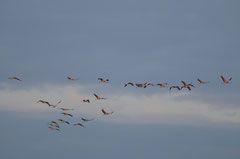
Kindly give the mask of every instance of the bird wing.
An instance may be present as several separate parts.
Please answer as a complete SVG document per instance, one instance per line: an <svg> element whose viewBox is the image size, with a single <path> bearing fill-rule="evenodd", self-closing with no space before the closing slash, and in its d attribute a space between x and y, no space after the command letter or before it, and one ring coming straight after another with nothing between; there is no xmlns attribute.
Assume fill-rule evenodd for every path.
<svg viewBox="0 0 240 159"><path fill-rule="evenodd" d="M94 95L98 100L99 96L94 93Z"/></svg>
<svg viewBox="0 0 240 159"><path fill-rule="evenodd" d="M181 82L185 85L187 85L186 82L182 81Z"/></svg>
<svg viewBox="0 0 240 159"><path fill-rule="evenodd" d="M180 90L182 89L178 86L174 87L177 88L179 90Z"/></svg>
<svg viewBox="0 0 240 159"><path fill-rule="evenodd" d="M133 86L135 85L131 82L127 83L130 84L132 86Z"/></svg>
<svg viewBox="0 0 240 159"><path fill-rule="evenodd" d="M102 111L105 115L107 112L103 109L102 110Z"/></svg>
<svg viewBox="0 0 240 159"><path fill-rule="evenodd" d="M226 82L226 80L222 75L221 78L223 81L224 82Z"/></svg>

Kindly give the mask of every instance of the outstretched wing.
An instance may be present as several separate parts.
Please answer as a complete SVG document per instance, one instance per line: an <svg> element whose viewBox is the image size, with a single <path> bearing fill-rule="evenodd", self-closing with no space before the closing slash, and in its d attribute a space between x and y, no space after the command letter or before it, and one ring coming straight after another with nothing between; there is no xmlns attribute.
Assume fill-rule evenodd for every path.
<svg viewBox="0 0 240 159"><path fill-rule="evenodd" d="M102 110L102 111L105 115L107 112L103 109Z"/></svg>
<svg viewBox="0 0 240 159"><path fill-rule="evenodd" d="M226 80L222 75L221 78L223 81L224 82L226 82Z"/></svg>
<svg viewBox="0 0 240 159"><path fill-rule="evenodd" d="M185 85L187 85L184 81L180 81Z"/></svg>
<svg viewBox="0 0 240 159"><path fill-rule="evenodd" d="M94 95L98 100L99 96L94 93Z"/></svg>
<svg viewBox="0 0 240 159"><path fill-rule="evenodd" d="M10 77L7 79L14 79L19 81L23 81L22 80L16 77Z"/></svg>

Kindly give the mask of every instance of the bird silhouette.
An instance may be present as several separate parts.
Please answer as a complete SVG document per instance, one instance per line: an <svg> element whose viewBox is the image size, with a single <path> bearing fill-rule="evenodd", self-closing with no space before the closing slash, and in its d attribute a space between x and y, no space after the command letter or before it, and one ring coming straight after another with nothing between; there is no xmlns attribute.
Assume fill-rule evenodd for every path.
<svg viewBox="0 0 240 159"><path fill-rule="evenodd" d="M178 89L180 92L181 88L178 86L171 86L169 89L169 91L174 88Z"/></svg>
<svg viewBox="0 0 240 159"><path fill-rule="evenodd" d="M88 99L83 99L83 101L82 99L83 103L90 103L90 100Z"/></svg>
<svg viewBox="0 0 240 159"><path fill-rule="evenodd" d="M61 113L62 114L65 116L68 116L73 117L73 115L68 113L63 113L65 112Z"/></svg>
<svg viewBox="0 0 240 159"><path fill-rule="evenodd" d="M98 81L99 79L100 83L104 83L109 82L109 79L106 79L106 80L102 78L98 78Z"/></svg>
<svg viewBox="0 0 240 159"><path fill-rule="evenodd" d="M94 93L94 95L96 98L96 100L106 99L107 98L100 97Z"/></svg>
<svg viewBox="0 0 240 159"><path fill-rule="evenodd" d="M60 100L57 104L53 105L53 104L48 105L51 107L56 108L58 104L59 104L63 101Z"/></svg>
<svg viewBox="0 0 240 159"><path fill-rule="evenodd" d="M52 121L48 123L50 124L48 125L54 126L60 128L58 123L56 121Z"/></svg>
<svg viewBox="0 0 240 159"><path fill-rule="evenodd" d="M81 118L81 120L83 120L85 122L93 121L95 119L89 119Z"/></svg>
<svg viewBox="0 0 240 159"><path fill-rule="evenodd" d="M180 88L182 89L183 88L188 88L189 91L191 91L191 87L193 87L195 86L190 83L190 84L185 83L187 82L181 81L184 85Z"/></svg>
<svg viewBox="0 0 240 159"><path fill-rule="evenodd" d="M140 88L144 87L144 84L137 84L139 83L135 84L138 88Z"/></svg>
<svg viewBox="0 0 240 159"><path fill-rule="evenodd" d="M159 83L157 85L161 87L162 88L168 87L166 86L169 84L165 83L161 83L163 84Z"/></svg>
<svg viewBox="0 0 240 159"><path fill-rule="evenodd" d="M60 131L60 129L51 127L47 127L50 128L53 132L55 130Z"/></svg>
<svg viewBox="0 0 240 159"><path fill-rule="evenodd" d="M38 102L46 104L50 107L51 104L49 102L42 100L40 100L36 103L40 103Z"/></svg>
<svg viewBox="0 0 240 159"><path fill-rule="evenodd" d="M55 127L60 128L59 126L51 123L49 124L51 127Z"/></svg>
<svg viewBox="0 0 240 159"><path fill-rule="evenodd" d="M154 84L150 83L145 83L143 84L144 88L145 88L149 86L154 86Z"/></svg>
<svg viewBox="0 0 240 159"><path fill-rule="evenodd" d="M125 87L129 85L133 86L135 85L131 82L128 82L124 84L124 88Z"/></svg>
<svg viewBox="0 0 240 159"><path fill-rule="evenodd" d="M114 113L114 111L113 111L109 113L107 112L103 109L102 110L103 115L109 115Z"/></svg>
<svg viewBox="0 0 240 159"><path fill-rule="evenodd" d="M57 119L62 123L70 124L68 121L61 119Z"/></svg>
<svg viewBox="0 0 240 159"><path fill-rule="evenodd" d="M224 84L229 84L232 79L232 77L227 80L226 81L225 77L221 76L221 80L222 79Z"/></svg>
<svg viewBox="0 0 240 159"><path fill-rule="evenodd" d="M67 75L67 79L71 81L74 81L79 79L77 78L72 78L68 76Z"/></svg>
<svg viewBox="0 0 240 159"><path fill-rule="evenodd" d="M74 123L74 126L78 126L85 127L84 125L80 123L76 123L75 125Z"/></svg>
<svg viewBox="0 0 240 159"><path fill-rule="evenodd" d="M63 111L74 110L74 109L62 108L58 108L61 109Z"/></svg>
<svg viewBox="0 0 240 159"><path fill-rule="evenodd" d="M22 81L20 78L16 77L10 77L7 79L19 80L17 81Z"/></svg>
<svg viewBox="0 0 240 159"><path fill-rule="evenodd" d="M197 79L199 82L199 84L205 84L210 82L203 81L199 79Z"/></svg>

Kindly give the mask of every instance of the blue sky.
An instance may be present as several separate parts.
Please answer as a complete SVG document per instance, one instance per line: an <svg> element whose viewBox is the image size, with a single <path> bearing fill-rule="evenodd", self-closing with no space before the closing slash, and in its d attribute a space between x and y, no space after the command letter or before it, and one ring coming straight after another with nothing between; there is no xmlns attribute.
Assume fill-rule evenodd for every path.
<svg viewBox="0 0 240 159"><path fill-rule="evenodd" d="M167 158L171 159L182 158L225 158L238 159L240 155L239 150L240 114L239 99L240 95L239 74L240 26L238 1L214 0L193 1L187 0L180 1L176 0L123 0L119 1L111 0L69 1L59 0L45 1L25 0L21 1L11 0L2 0L0 4L0 93L0 125L2 132L0 136L0 158L64 158L68 157L73 158L113 158ZM69 119L73 123L78 122L81 117L95 118L94 122L87 124L85 129L63 126L60 132L50 131L46 128L48 121L55 120L62 117L59 110L49 108L45 105L35 103L40 99L46 100L53 104L62 99L61 107L73 108L74 119ZM146 82L158 83L167 81L171 85L180 85L182 80L193 83L196 87L190 92L186 90L179 92L155 87L143 89L138 89L130 87L124 88L123 84L128 81L141 83ZM233 77L231 85L223 85L220 76ZM104 118L101 113L102 108L110 111L114 111L114 115ZM110 78L110 82L102 85L97 81L98 77ZM107 101L95 101L93 93L106 97ZM197 78L211 82L206 85L197 85ZM8 80L9 76L18 76L23 82ZM80 78L74 82L69 82L65 76ZM88 97L92 102L87 105L80 101Z"/></svg>

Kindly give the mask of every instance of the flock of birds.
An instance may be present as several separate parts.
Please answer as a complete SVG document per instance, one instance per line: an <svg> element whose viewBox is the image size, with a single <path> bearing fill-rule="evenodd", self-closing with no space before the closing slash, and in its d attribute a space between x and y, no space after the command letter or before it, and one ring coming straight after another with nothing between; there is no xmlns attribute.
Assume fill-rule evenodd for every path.
<svg viewBox="0 0 240 159"><path fill-rule="evenodd" d="M51 104L47 101L43 100L36 101L38 102L36 103L41 103L53 108L57 108L61 110L62 111L61 114L66 117L73 117L73 115L67 112L72 110L74 109L58 107L60 106L58 105L63 101L59 101L59 102L55 104ZM60 131L60 125L59 123L63 124L67 124L70 125L70 122L66 120L62 119L59 119L55 121L50 121L48 124L48 128L51 130L56 131L54 130ZM183 85L181 86L173 85L169 87L169 91L173 89L177 89L179 91L185 88L191 91L191 89L195 87L194 85L190 83L186 83L185 81L181 81L181 82ZM124 87L130 86L134 86L134 85L138 88L145 88L151 86L155 86L155 84L151 83L138 83L134 84L133 82L128 82L124 84ZM86 123L95 120L93 119L81 118L81 122L79 122L72 125L75 126L85 127L86 126L82 123ZM230 84L232 77L228 79L227 80L224 76L220 76L223 82L223 84ZM164 88L168 87L168 83L157 83L156 85L162 88ZM102 112L104 116L113 114L114 112L115 111L110 112L106 112L102 107L101 112ZM109 79L99 78L97 79L101 82L99 83L108 83L109 81ZM98 96L98 95L94 93L93 95L95 96L96 100L102 100L106 99L106 98ZM207 81L203 81L199 79L197 79L200 85L201 84L205 84L210 83ZM15 77L9 77L8 79L16 80L19 81L23 81L19 78L14 76ZM75 81L79 79L77 78L67 77L68 80L71 81ZM83 99L82 102L85 103L90 103L90 100L88 99Z"/></svg>

